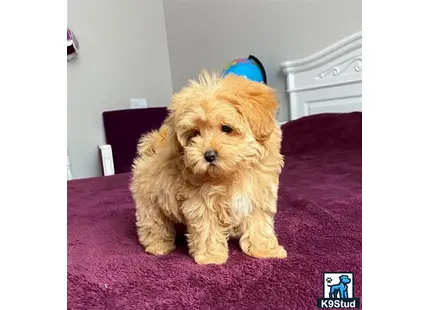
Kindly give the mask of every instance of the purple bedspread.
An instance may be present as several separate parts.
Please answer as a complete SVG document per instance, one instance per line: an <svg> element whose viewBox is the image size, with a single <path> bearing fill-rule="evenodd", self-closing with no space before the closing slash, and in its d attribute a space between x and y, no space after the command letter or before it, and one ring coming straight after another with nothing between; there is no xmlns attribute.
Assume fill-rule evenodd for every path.
<svg viewBox="0 0 430 310"><path fill-rule="evenodd" d="M223 266L198 266L188 255L184 238L178 238L178 249L173 253L163 257L154 257L145 253L137 240L134 223L134 205L128 189L129 174L107 177L68 181L68 309L212 309L253 309L316 309L317 299L323 297L323 272L353 272L355 280L354 297L361 299L361 113L357 113L320 115L303 118L284 125L283 151L286 155L286 165L281 176L278 213L276 219L276 229L281 244L285 245L289 256L284 260L258 260L247 256L240 251L237 242L231 242L229 260Z"/></svg>

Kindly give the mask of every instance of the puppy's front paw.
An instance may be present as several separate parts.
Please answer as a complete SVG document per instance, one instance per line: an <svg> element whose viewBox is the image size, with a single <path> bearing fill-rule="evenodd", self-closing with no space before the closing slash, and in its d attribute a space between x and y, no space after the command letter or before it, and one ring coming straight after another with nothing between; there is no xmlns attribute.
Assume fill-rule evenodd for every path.
<svg viewBox="0 0 430 310"><path fill-rule="evenodd" d="M266 249L262 249L252 245L248 247L250 248L244 249L244 252L250 256L257 258L277 258L281 259L287 257L287 253L283 246L278 245L271 248Z"/></svg>
<svg viewBox="0 0 430 310"><path fill-rule="evenodd" d="M228 257L228 255L216 254L218 255L208 254L196 254L194 257L194 259L196 263L201 265L214 264L223 264L227 261Z"/></svg>
<svg viewBox="0 0 430 310"><path fill-rule="evenodd" d="M175 246L174 244L166 243L158 243L156 244L152 244L146 247L145 250L148 253L157 256L165 255L170 253L174 251L175 250Z"/></svg>

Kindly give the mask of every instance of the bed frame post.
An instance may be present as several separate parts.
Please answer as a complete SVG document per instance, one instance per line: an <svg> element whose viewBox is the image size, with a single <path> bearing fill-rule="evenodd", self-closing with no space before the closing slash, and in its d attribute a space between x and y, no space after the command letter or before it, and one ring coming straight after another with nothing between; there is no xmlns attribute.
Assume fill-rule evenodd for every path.
<svg viewBox="0 0 430 310"><path fill-rule="evenodd" d="M103 144L105 145L99 145L99 149L100 151L103 169L103 172L104 176L114 175L115 173L113 156L112 149L111 145L107 144Z"/></svg>
<svg viewBox="0 0 430 310"><path fill-rule="evenodd" d="M67 180L71 180L73 179L73 175L71 169L71 165L69 156L67 156Z"/></svg>

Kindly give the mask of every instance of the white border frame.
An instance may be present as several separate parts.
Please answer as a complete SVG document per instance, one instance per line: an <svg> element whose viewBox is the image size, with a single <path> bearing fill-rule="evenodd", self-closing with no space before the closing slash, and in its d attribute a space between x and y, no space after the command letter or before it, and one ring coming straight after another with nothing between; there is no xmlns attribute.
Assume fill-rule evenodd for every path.
<svg viewBox="0 0 430 310"><path fill-rule="evenodd" d="M378 3L363 0L363 31L366 35L366 65L363 88L366 111L363 115L363 299L365 309L422 309L427 302L429 270L428 265L428 238L430 234L428 198L428 177L430 173L428 142L430 129L428 95L428 81L430 46L427 39L430 22L426 1ZM20 151L25 141L25 148L34 150L30 153L5 151L0 153L3 166L1 175L6 184L0 196L0 236L3 253L14 253L0 256L2 271L0 309L61 309L67 306L67 188L64 183L64 159L67 147L66 115L67 111L66 66L65 54L66 2L27 2L24 10L21 2L5 1L0 4L0 23L5 30L2 38L8 48L3 48L1 74L8 79L0 94L0 101L4 102L0 134L3 144ZM349 18L346 13L330 27L340 27ZM43 48L35 49L28 57L28 46L40 46L41 36L45 36ZM408 286L413 288L413 296L403 293ZM307 27L297 19L291 26ZM39 36L27 35L30 28ZM327 25L316 25L331 31Z"/></svg>

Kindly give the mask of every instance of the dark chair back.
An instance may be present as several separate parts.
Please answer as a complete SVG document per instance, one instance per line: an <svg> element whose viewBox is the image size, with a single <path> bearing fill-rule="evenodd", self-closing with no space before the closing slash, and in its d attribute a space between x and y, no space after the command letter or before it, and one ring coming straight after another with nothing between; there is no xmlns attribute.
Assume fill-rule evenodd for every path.
<svg viewBox="0 0 430 310"><path fill-rule="evenodd" d="M167 116L167 109L163 107L161 108L131 109L108 111L103 112L102 116L105 130L106 144L111 144L114 162L115 174L130 172L131 170L132 163L136 155L136 147L141 135L148 132L159 128L164 120Z"/></svg>

